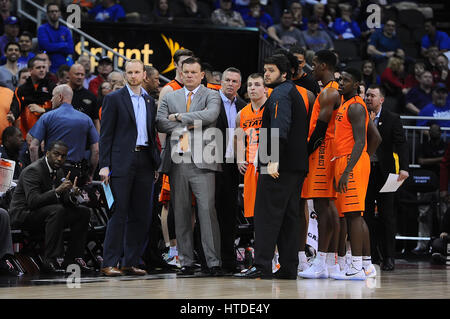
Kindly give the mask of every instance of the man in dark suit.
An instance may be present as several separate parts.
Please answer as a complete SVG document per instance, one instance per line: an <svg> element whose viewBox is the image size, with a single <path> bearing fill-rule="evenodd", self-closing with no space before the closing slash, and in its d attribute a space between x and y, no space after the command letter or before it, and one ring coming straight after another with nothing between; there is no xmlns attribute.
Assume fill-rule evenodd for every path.
<svg viewBox="0 0 450 319"><path fill-rule="evenodd" d="M45 251L43 261L43 272L56 273L63 271L59 266L57 258L64 256L63 230L66 225L70 225L71 233L69 244L64 259L65 266L76 262L85 272L90 270L82 259L87 236L90 217L90 210L86 207L78 206L75 196L81 193L76 184L76 178L73 184L70 180L70 171L65 178L62 168L67 156L68 147L63 141L56 141L51 143L45 156L26 167L21 174L13 195L9 209L12 227L25 229L34 232L41 232L45 227Z"/></svg>
<svg viewBox="0 0 450 319"><path fill-rule="evenodd" d="M146 275L145 271L137 267L141 262L141 256L146 243L151 220L152 206L152 196L155 177L155 171L159 165L159 154L155 140L156 136L155 124L156 110L154 99L149 96L142 88L142 82L145 77L144 64L139 60L129 60L125 66L127 86L106 96L103 103L100 137L100 177L106 184L110 182L115 202L112 217L108 222L104 244L102 273L107 276L119 276L123 274L138 275ZM117 269L119 262L122 269Z"/></svg>
<svg viewBox="0 0 450 319"><path fill-rule="evenodd" d="M408 148L400 117L382 106L384 99L384 93L382 88L377 85L371 85L366 92L366 103L372 119L374 123L377 127L382 138L382 142L370 159L371 165L371 170L365 204L366 208L364 216L370 232L370 241L372 256L374 263L379 262L378 250L383 260L381 270L394 270L395 264L395 230L396 232L394 205L394 193L379 193L389 174L396 172L396 166L393 153L397 152L399 161L399 181L409 178L408 169L409 164L408 159Z"/></svg>
<svg viewBox="0 0 450 319"><path fill-rule="evenodd" d="M221 99L221 106L219 115L217 120L216 127L221 130L223 137L223 158L222 171L216 173L216 208L221 236L221 247L222 267L225 273L236 273L236 255L234 247L234 242L236 238L237 217L237 203L239 183L239 174L233 151L233 134L236 127L236 119L237 113L247 104L236 94L241 85L241 72L237 69L232 67L224 70L221 81L221 88L219 92Z"/></svg>
<svg viewBox="0 0 450 319"><path fill-rule="evenodd" d="M245 272L235 275L239 277L272 279L272 261L276 245L279 253L280 270L275 274L276 278L293 280L297 279L298 251L300 240L300 195L304 179L308 170L308 153L307 148L308 122L305 104L295 85L291 80L291 65L287 57L281 54L277 54L267 58L264 62L264 76L265 84L274 89L267 102L263 113L258 152L258 165L260 172L258 179L255 203L255 259L254 266Z"/></svg>

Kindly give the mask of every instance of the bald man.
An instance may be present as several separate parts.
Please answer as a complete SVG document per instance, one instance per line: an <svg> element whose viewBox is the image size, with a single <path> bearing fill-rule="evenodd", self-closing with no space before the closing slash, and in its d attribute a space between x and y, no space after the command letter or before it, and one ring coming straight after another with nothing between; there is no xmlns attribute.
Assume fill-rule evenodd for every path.
<svg viewBox="0 0 450 319"><path fill-rule="evenodd" d="M33 162L39 158L39 145L44 141L45 149L54 141L61 140L68 145L68 150L67 159L64 165L65 172L71 171L70 177L72 180L78 175L78 185L82 186L86 183L92 181L94 173L98 163L99 155L99 135L90 117L83 113L74 109L72 105L73 89L68 85L58 85L53 91L52 104L53 111L44 114L33 127L30 131L29 134L32 139L30 147L30 155ZM88 161L85 154L86 145L90 145L90 157Z"/></svg>
<svg viewBox="0 0 450 319"><path fill-rule="evenodd" d="M72 106L73 104L74 109L86 114L91 118L98 132L100 132L100 125L98 107L97 100L96 96L92 92L85 88L83 84L85 79L85 67L81 64L77 63L72 65L69 71L69 80L68 84L73 91Z"/></svg>

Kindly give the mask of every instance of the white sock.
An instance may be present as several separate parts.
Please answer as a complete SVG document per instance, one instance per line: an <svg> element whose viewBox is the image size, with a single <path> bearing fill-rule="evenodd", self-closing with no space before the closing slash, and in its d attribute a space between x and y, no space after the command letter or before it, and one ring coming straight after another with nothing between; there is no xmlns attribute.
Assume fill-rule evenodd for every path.
<svg viewBox="0 0 450 319"><path fill-rule="evenodd" d="M336 255L338 254L334 253L327 253L326 262L327 266L334 266L336 263Z"/></svg>
<svg viewBox="0 0 450 319"><path fill-rule="evenodd" d="M327 254L326 252L321 252L319 251L316 258L317 258L318 262L323 266L325 266L326 262L326 258Z"/></svg>
<svg viewBox="0 0 450 319"><path fill-rule="evenodd" d="M278 264L279 253L278 255L277 251L274 255L273 260L275 264Z"/></svg>
<svg viewBox="0 0 450 319"><path fill-rule="evenodd" d="M307 257L305 251L299 251L298 255L299 259L299 263L307 263Z"/></svg>
<svg viewBox="0 0 450 319"><path fill-rule="evenodd" d="M362 269L362 256L353 256L352 259L352 263L354 268L358 270L358 271Z"/></svg>
<svg viewBox="0 0 450 319"><path fill-rule="evenodd" d="M362 263L363 268L367 269L372 264L371 260L371 256L363 256Z"/></svg>
<svg viewBox="0 0 450 319"><path fill-rule="evenodd" d="M345 256L338 256L338 263L341 271L344 270L346 263Z"/></svg>
<svg viewBox="0 0 450 319"><path fill-rule="evenodd" d="M177 246L171 246L169 252L169 256L171 257L178 256Z"/></svg>

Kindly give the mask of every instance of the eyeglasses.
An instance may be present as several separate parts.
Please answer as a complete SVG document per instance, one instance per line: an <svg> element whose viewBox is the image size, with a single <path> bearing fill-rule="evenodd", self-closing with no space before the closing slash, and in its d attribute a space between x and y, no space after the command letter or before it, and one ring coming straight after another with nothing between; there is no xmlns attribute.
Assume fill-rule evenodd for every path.
<svg viewBox="0 0 450 319"><path fill-rule="evenodd" d="M49 10L48 13L56 13L60 12L60 10Z"/></svg>

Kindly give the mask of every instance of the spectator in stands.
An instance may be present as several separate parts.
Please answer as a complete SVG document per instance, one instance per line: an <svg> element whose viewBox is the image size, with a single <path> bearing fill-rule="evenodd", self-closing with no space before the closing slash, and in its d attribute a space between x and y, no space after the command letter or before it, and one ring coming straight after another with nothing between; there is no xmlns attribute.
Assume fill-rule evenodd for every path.
<svg viewBox="0 0 450 319"><path fill-rule="evenodd" d="M64 64L60 66L57 72L57 74L58 80L57 85L66 84L69 82L69 73L70 67L67 65Z"/></svg>
<svg viewBox="0 0 450 319"><path fill-rule="evenodd" d="M67 157L68 147L63 141L56 141L48 146L48 150L45 156L25 168L19 178L18 184L14 191L10 207L11 225L20 229L25 229L41 235L43 230L45 235L45 249L43 259L42 271L53 274L65 272L59 266L57 259L65 255L63 266L75 263L79 265L82 271L91 271L82 259L88 231L91 210L78 204L75 196L81 193L77 185L69 180L70 174L64 175L62 168ZM70 226L70 237L67 250L64 255L64 243L63 232L66 225Z"/></svg>
<svg viewBox="0 0 450 319"><path fill-rule="evenodd" d="M330 21L326 21L325 14L326 8L324 3L315 3L313 7L313 13L311 18L317 20L319 29L326 31L328 30L328 25Z"/></svg>
<svg viewBox="0 0 450 319"><path fill-rule="evenodd" d="M434 239L432 243L432 261L437 264L446 264L446 260L448 255L447 250L447 246L450 241L449 232L450 234L450 209L447 209L443 217L442 222L440 225L440 233L439 238Z"/></svg>
<svg viewBox="0 0 450 319"><path fill-rule="evenodd" d="M413 73L408 74L405 79L405 87L407 88L411 88L415 86L419 85L421 75L425 70L425 63L422 61L415 61L413 69Z"/></svg>
<svg viewBox="0 0 450 319"><path fill-rule="evenodd" d="M6 45L5 50L6 64L0 67L0 81L4 82L9 88L13 90L17 87L18 83L17 75L19 70L17 62L20 54L20 50L19 43L11 42Z"/></svg>
<svg viewBox="0 0 450 319"><path fill-rule="evenodd" d="M363 81L365 88L369 88L370 85L376 84L380 84L380 78L376 73L375 65L373 61L369 60L365 60L362 65L361 69L362 73Z"/></svg>
<svg viewBox="0 0 450 319"><path fill-rule="evenodd" d="M371 35L369 40L369 44L367 48L367 54L375 61L377 65L387 61L390 58L394 56L397 49L401 48L400 42L395 33L396 26L396 22L392 19L388 19L385 23L383 28L375 32Z"/></svg>
<svg viewBox="0 0 450 319"><path fill-rule="evenodd" d="M273 20L271 16L262 9L259 0L251 0L249 6L249 10L242 14L243 19L247 27L262 27L266 29L273 25Z"/></svg>
<svg viewBox="0 0 450 319"><path fill-rule="evenodd" d="M450 50L450 38L446 32L436 30L436 21L433 19L427 19L425 22L424 27L426 34L422 37L421 46L421 51L423 56L427 56L427 50L432 46L436 46L441 54L449 50Z"/></svg>
<svg viewBox="0 0 450 319"><path fill-rule="evenodd" d="M201 1L193 0L178 0L173 3L173 10L174 18L187 18L201 20L205 20L205 21L209 20L211 16L211 12L207 4Z"/></svg>
<svg viewBox="0 0 450 319"><path fill-rule="evenodd" d="M31 33L25 31L19 36L20 54L21 54L18 60L18 65L19 69L21 69L28 66L27 65L28 61L32 59L35 55L32 51L32 37Z"/></svg>
<svg viewBox="0 0 450 319"><path fill-rule="evenodd" d="M80 64L76 63L70 67L68 84L71 88L73 92L72 104L74 109L83 113L89 116L93 122L98 132L100 132L100 123L98 113L97 97L90 91L83 86L84 81L85 77L84 67Z"/></svg>
<svg viewBox="0 0 450 319"><path fill-rule="evenodd" d="M61 65L69 63L68 62L67 58L74 53L74 46L70 30L66 27L60 24L59 19L61 16L60 6L56 3L49 3L47 6L47 17L48 23L41 25L38 29L37 35L39 48L46 51L49 56L51 62L50 71L56 73Z"/></svg>
<svg viewBox="0 0 450 319"><path fill-rule="evenodd" d="M289 51L291 53L297 58L299 66L298 67L298 73L296 77L291 79L295 84L305 88L310 91L316 96L320 93L320 88L317 82L312 75L304 71L304 67L306 64L306 53L304 49L298 46L292 46Z"/></svg>
<svg viewBox="0 0 450 319"><path fill-rule="evenodd" d="M6 45L11 42L17 42L19 41L18 37L20 29L19 22L18 18L14 16L10 16L5 20L4 25L4 33L0 38L0 53L3 57L5 51Z"/></svg>
<svg viewBox="0 0 450 319"><path fill-rule="evenodd" d="M57 75L54 73L50 71L52 64L48 54L47 55L46 51L40 51L34 56L45 61L47 76L51 82L53 82L56 86L56 84L58 81Z"/></svg>
<svg viewBox="0 0 450 319"><path fill-rule="evenodd" d="M301 47L305 47L305 43L302 36L302 32L293 26L293 17L292 12L288 10L284 10L281 19L281 23L272 26L268 28L268 34L278 45L289 47L295 44Z"/></svg>
<svg viewBox="0 0 450 319"><path fill-rule="evenodd" d="M403 78L404 68L404 62L402 59L395 57L391 57L388 62L387 67L381 75L381 82L385 88L387 95L395 96L401 93L406 93L406 90Z"/></svg>
<svg viewBox="0 0 450 319"><path fill-rule="evenodd" d="M90 81L94 79L96 77L91 71L91 65L90 58L88 55L84 54L78 58L77 63L81 64L84 67L85 71L85 75L84 82L83 84L84 88L88 89Z"/></svg>
<svg viewBox="0 0 450 319"><path fill-rule="evenodd" d="M427 53L427 57L425 61L425 68L431 71L432 72L434 77L437 77L439 72L438 71L437 63L437 59L439 55L439 51L438 47L434 46L432 46L428 48Z"/></svg>
<svg viewBox="0 0 450 319"><path fill-rule="evenodd" d="M35 57L29 61L30 75L25 84L18 87L11 104L11 111L13 120L20 118L19 125L24 137L42 114L51 109L51 93L55 85L47 76L45 61L37 57Z"/></svg>
<svg viewBox="0 0 450 319"><path fill-rule="evenodd" d="M307 49L312 51L317 52L321 50L333 50L334 46L333 42L331 38L326 31L319 29L319 25L317 19L313 17L309 19L308 24L308 29L302 33L302 37Z"/></svg>
<svg viewBox="0 0 450 319"><path fill-rule="evenodd" d="M419 116L428 116L436 118L437 120L431 123L437 122L441 127L450 127L450 121L438 121L439 118L450 118L450 104L447 99L448 95L448 91L445 84L441 82L434 84L432 92L432 103L428 104L419 112ZM430 120L418 120L417 123L418 126L422 126L429 125Z"/></svg>
<svg viewBox="0 0 450 319"><path fill-rule="evenodd" d="M418 162L421 166L421 168L432 171L439 177L440 171L440 163L442 162L443 158L447 145L444 141L441 136L442 132L440 127L436 122L430 125L428 137L421 145L421 148L418 153Z"/></svg>
<svg viewBox="0 0 450 319"><path fill-rule="evenodd" d="M99 107L100 109L103 104L103 100L105 96L111 92L112 92L113 88L110 82L106 81L102 83L99 90L98 91L99 93L97 97L97 104Z"/></svg>
<svg viewBox="0 0 450 319"><path fill-rule="evenodd" d="M23 163L20 160L20 153L24 145L24 139L20 130L16 127L12 126L8 126L3 130L2 135L2 144L0 147L0 157L6 159L16 162L13 178L14 180L18 179L23 167Z"/></svg>
<svg viewBox="0 0 450 319"><path fill-rule="evenodd" d="M121 88L125 87L125 82L123 81L124 82L119 82L115 83L112 87L112 91L116 91L121 89Z"/></svg>
<svg viewBox="0 0 450 319"><path fill-rule="evenodd" d="M234 27L245 27L245 23L240 13L232 9L232 0L220 0L220 8L213 11L211 16L211 20L213 24Z"/></svg>
<svg viewBox="0 0 450 319"><path fill-rule="evenodd" d="M15 16L15 12L14 14L11 9L12 9L11 2L10 0L1 0L0 3L0 34L2 34L4 33L4 29L5 21L11 16Z"/></svg>
<svg viewBox="0 0 450 319"><path fill-rule="evenodd" d="M442 82L446 84L448 90L449 89L450 91L450 76L449 72L450 72L448 64L449 62L448 57L444 54L440 54L437 58L437 70L435 78L434 76L434 81L437 82Z"/></svg>
<svg viewBox="0 0 450 319"><path fill-rule="evenodd" d="M124 83L125 80L122 72L117 71L113 71L108 75L107 80L110 83L113 88L115 84L120 83Z"/></svg>
<svg viewBox="0 0 450 319"><path fill-rule="evenodd" d="M19 86L23 85L26 81L31 75L30 71L31 70L27 67L20 69L18 73L18 86Z"/></svg>
<svg viewBox="0 0 450 319"><path fill-rule="evenodd" d="M121 5L115 2L117 0L102 0L100 4L88 11L88 15L96 21L101 22L116 22L120 19L125 19L126 15L125 11Z"/></svg>
<svg viewBox="0 0 450 319"><path fill-rule="evenodd" d="M155 99L155 102L158 101L159 97L160 82L159 77L159 71L155 67L146 65L145 68L146 73L146 77L144 78L142 86L149 95Z"/></svg>
<svg viewBox="0 0 450 319"><path fill-rule="evenodd" d="M155 23L163 23L172 22L173 18L172 10L171 9L169 5L169 1L167 0L156 0L154 10L153 8L152 15L152 21Z"/></svg>
<svg viewBox="0 0 450 319"><path fill-rule="evenodd" d="M78 178L78 185L83 186L88 182L92 182L94 173L97 167L99 156L99 135L90 117L82 112L75 110L71 104L73 92L69 85L64 84L56 87L53 91L52 106L53 110L42 116L29 132L32 138L32 141L29 148L32 162L38 160L38 149L43 141L46 151L53 142L59 140L64 142L68 148L68 152L66 160L63 166L65 175L70 171L70 178L74 183L74 178ZM89 146L90 152L90 159L88 163L86 157L86 147Z"/></svg>
<svg viewBox="0 0 450 319"><path fill-rule="evenodd" d="M417 116L424 107L432 102L432 95L433 79L432 75L430 71L423 71L419 79L419 84L410 89L405 97L406 106L405 104L406 111L412 115Z"/></svg>
<svg viewBox="0 0 450 319"><path fill-rule="evenodd" d="M97 96L98 96L98 89L102 83L106 80L108 76L113 70L113 63L111 59L107 56L103 56L98 62L97 72L98 70L98 76L90 81L89 86L89 90Z"/></svg>
<svg viewBox="0 0 450 319"><path fill-rule="evenodd" d="M305 31L307 28L307 18L303 16L303 10L302 5L298 2L292 2L290 8L290 9L293 15L293 25L297 28L302 31Z"/></svg>
<svg viewBox="0 0 450 319"><path fill-rule="evenodd" d="M335 34L336 39L348 39L359 38L361 35L361 31L359 26L357 22L351 18L352 11L351 10L351 6L347 4L343 4L339 7L341 7L341 17L337 17L332 26L332 29Z"/></svg>

